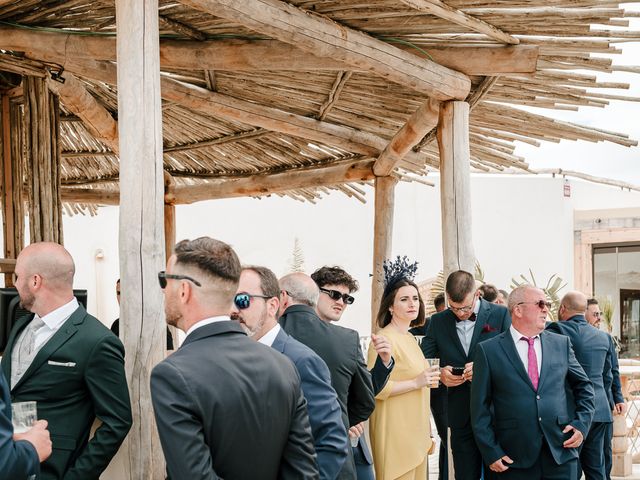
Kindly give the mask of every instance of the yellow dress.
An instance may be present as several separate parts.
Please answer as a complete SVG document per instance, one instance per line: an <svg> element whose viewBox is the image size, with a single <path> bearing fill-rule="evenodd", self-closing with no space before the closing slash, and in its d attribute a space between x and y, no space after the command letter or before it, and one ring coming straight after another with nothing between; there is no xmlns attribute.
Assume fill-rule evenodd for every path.
<svg viewBox="0 0 640 480"><path fill-rule="evenodd" d="M426 367L426 361L416 339L409 333L403 334L390 325L378 331L390 341L395 364L385 388L376 395L376 407L369 420L370 434L374 465L377 480L425 480L427 473L427 453L431 446L430 429L430 393L427 387L390 397L394 382L415 379ZM374 364L378 354L371 343L368 350L368 364L370 370Z"/></svg>

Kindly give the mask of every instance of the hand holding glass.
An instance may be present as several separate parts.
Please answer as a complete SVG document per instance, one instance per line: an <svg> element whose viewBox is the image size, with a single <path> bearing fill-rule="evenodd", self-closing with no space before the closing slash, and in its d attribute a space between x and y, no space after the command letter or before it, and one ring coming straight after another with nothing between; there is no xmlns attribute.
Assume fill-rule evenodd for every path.
<svg viewBox="0 0 640 480"><path fill-rule="evenodd" d="M430 380L429 385L428 383L429 388L438 388L440 381L440 358L427 358L426 361L430 370Z"/></svg>
<svg viewBox="0 0 640 480"><path fill-rule="evenodd" d="M35 401L28 401L24 402L12 403L12 418L14 433L24 433L31 429L33 425L37 420L37 405Z"/></svg>

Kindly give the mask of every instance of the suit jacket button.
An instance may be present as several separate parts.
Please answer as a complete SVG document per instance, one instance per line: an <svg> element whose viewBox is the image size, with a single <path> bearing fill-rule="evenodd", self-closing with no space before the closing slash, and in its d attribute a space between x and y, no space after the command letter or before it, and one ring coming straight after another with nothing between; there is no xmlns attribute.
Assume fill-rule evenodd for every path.
<svg viewBox="0 0 640 480"><path fill-rule="evenodd" d="M542 421L542 419L540 416L538 420L541 421Z"/></svg>
<svg viewBox="0 0 640 480"><path fill-rule="evenodd" d="M540 400L540 396L538 394L536 397L537 400Z"/></svg>

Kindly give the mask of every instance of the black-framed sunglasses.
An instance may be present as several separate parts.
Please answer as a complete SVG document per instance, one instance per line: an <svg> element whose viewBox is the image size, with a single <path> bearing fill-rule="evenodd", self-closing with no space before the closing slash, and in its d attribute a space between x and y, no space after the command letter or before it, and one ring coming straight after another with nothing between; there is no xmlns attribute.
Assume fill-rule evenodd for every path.
<svg viewBox="0 0 640 480"><path fill-rule="evenodd" d="M329 289L322 288L319 288L320 292L327 294L332 300L337 301L342 298L344 303L349 305L354 303L355 299L354 297L348 294L339 292L340 291Z"/></svg>
<svg viewBox="0 0 640 480"><path fill-rule="evenodd" d="M260 298L267 299L274 298L271 296L255 294L241 293L237 293L234 298L234 303L237 308L241 310L249 308L251 303L251 298Z"/></svg>
<svg viewBox="0 0 640 480"><path fill-rule="evenodd" d="M551 310L552 305L550 302L543 300L538 300L540 301L532 302L520 302L515 305L518 306L524 304L530 304L537 305L541 310L545 308L545 307L549 310Z"/></svg>
<svg viewBox="0 0 640 480"><path fill-rule="evenodd" d="M186 280L190 281L196 285L196 286L200 287L202 286L200 282L186 275L168 274L164 271L160 271L158 274L158 278L159 284L161 289L165 289L167 285L167 279Z"/></svg>

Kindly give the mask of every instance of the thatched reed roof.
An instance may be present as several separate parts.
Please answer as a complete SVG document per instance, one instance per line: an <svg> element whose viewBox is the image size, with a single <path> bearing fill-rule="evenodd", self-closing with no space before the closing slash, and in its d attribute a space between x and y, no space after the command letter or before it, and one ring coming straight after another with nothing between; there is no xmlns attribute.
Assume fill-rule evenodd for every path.
<svg viewBox="0 0 640 480"><path fill-rule="evenodd" d="M332 188L363 200L362 184L373 179L372 164L413 113L435 95L397 74L376 70L375 65L345 61L295 39L287 42L287 33L265 19L266 27L256 27L241 10L255 3L193 0L176 1L160 0L161 61L163 77L164 167L179 186L200 186L197 194L178 201L246 194L253 195L276 193L313 201ZM329 28L343 29L345 40L355 32L365 32L375 45L383 43L426 64L431 61L467 75L472 83L467 98L472 107L470 126L472 166L476 171L528 170L527 160L514 155L515 141L538 145L543 141L582 140L632 146L638 143L624 134L568 123L520 108L527 106L566 110L587 106L605 107L611 99L639 100L625 97L629 84L598 81L596 72L640 71L640 67L617 66L603 54L620 54L625 42L640 40L640 33L629 30L629 18L640 16L606 0L401 0L327 0L282 2L270 0L266 3L284 11L304 12L310 22L331 20ZM114 119L117 115L117 91L114 65L116 20L113 0L0 0L0 70L41 75L63 68L77 77L80 83ZM118 187L118 156L103 138L98 139L61 96L62 174L63 196L79 203L83 195L72 196L74 189L99 191L104 204L112 202ZM415 182L439 166L435 131L431 129L395 167L394 174ZM327 167L343 168L306 184L287 174ZM230 183L276 175L273 182L259 189L234 188ZM167 85L176 90L165 97ZM608 89L621 90L615 96ZM19 87L13 94L19 100Z"/></svg>

